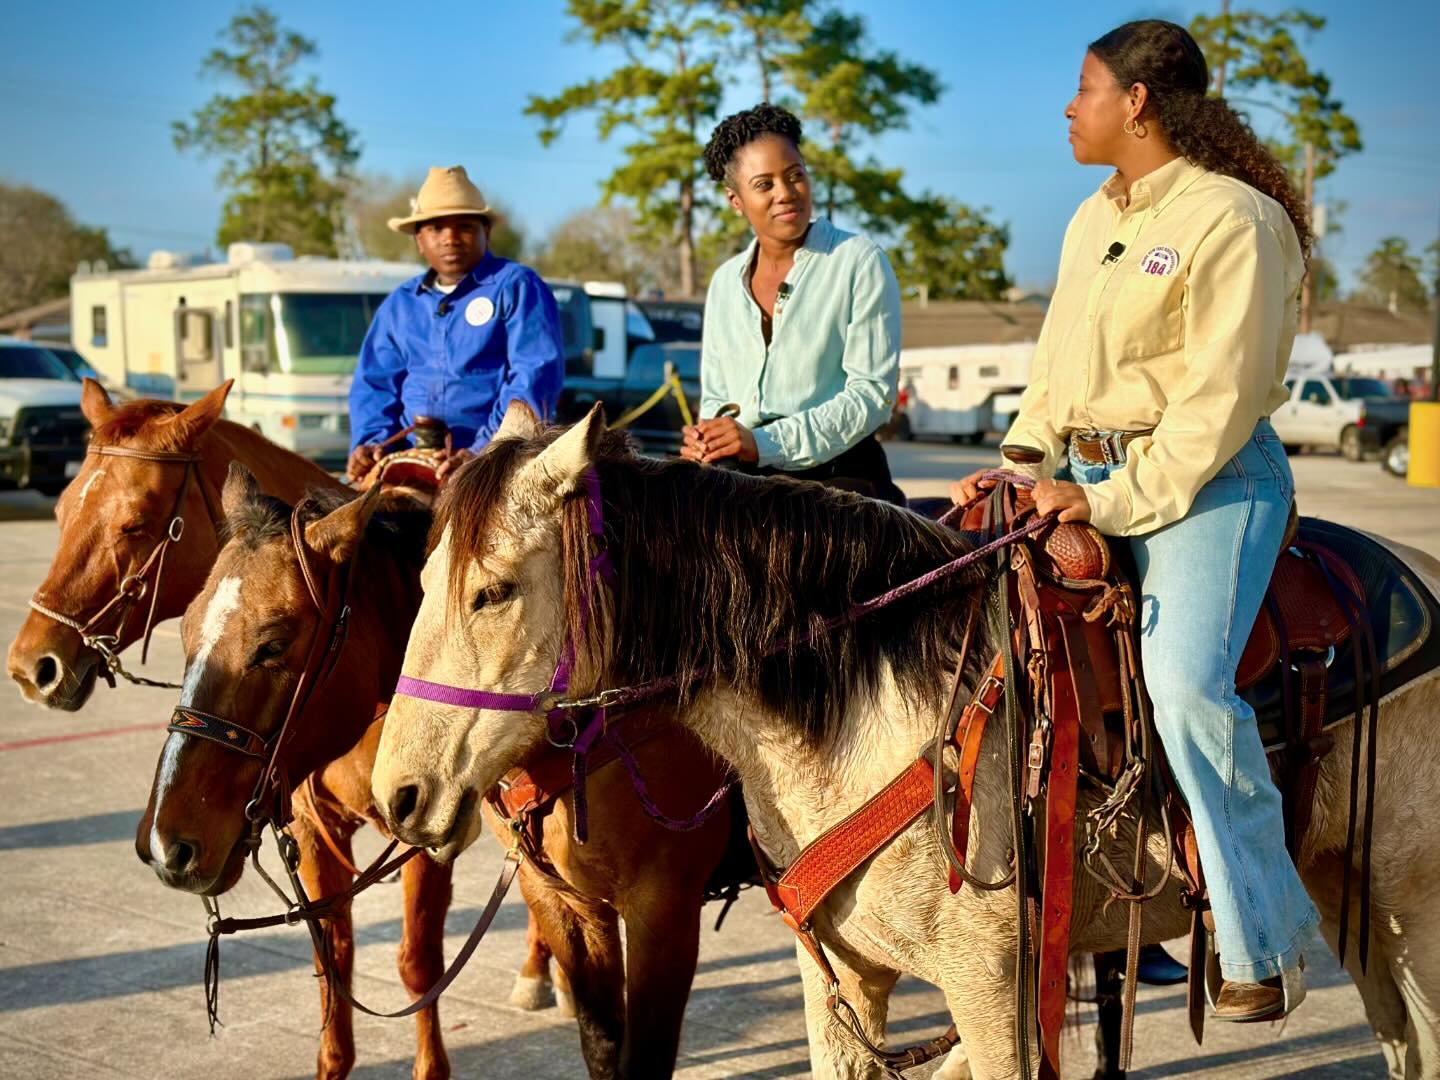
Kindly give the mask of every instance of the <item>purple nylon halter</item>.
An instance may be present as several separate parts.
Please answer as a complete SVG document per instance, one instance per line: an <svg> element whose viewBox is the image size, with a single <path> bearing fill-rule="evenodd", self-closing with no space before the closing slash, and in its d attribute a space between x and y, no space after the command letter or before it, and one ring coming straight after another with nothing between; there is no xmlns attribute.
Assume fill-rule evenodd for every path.
<svg viewBox="0 0 1440 1080"><path fill-rule="evenodd" d="M567 639L547 692L522 694L463 688L402 676L397 683L396 694L459 707L491 711L537 712L546 706L552 744L569 747L574 752L574 831L577 842L584 843L589 829L585 794L586 754L603 740L613 741L648 814L664 826L678 832L696 828L721 807L734 782L727 783L691 819L672 820L652 804L635 761L617 735L606 727L606 709L650 699L678 686L679 680L672 675L636 686L604 691L588 700L564 701L575 657L574 641ZM825 622L819 629L828 630L859 619L950 576L993 553L1050 525L1052 518L1036 516L1030 522L916 578L855 606ZM615 569L604 543L603 505L598 474L592 466L583 474L590 535L598 541L599 551L588 560L592 584L600 580L614 589L618 580ZM1006 470L990 470L982 478L1029 489L1036 483L1028 477ZM562 721L573 725L573 738L562 742L555 737L556 727ZM967 507L958 505L938 520L948 526ZM584 710L584 726L568 715L571 710ZM582 627L588 620L588 607L582 610Z"/></svg>

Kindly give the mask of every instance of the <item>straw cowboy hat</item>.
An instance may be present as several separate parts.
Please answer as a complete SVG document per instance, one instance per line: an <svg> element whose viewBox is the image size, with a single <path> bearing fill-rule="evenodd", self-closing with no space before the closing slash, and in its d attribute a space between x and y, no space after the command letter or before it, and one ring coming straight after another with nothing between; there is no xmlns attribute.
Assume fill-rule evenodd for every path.
<svg viewBox="0 0 1440 1080"><path fill-rule="evenodd" d="M489 215L491 211L479 189L470 181L463 166L458 165L445 168L432 166L416 197L411 200L411 213L409 217L388 219L388 227L395 231L413 235L420 223L438 218L461 215L479 216Z"/></svg>

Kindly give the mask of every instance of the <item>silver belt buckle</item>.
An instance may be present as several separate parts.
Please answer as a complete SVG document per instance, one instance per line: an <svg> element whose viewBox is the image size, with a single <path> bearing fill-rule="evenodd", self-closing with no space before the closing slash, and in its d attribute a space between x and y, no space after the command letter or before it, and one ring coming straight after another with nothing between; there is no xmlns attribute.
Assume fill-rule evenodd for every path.
<svg viewBox="0 0 1440 1080"><path fill-rule="evenodd" d="M1112 466L1121 464L1123 460L1123 451L1119 444L1119 437L1115 432L1101 434L1099 441L1103 460L1106 465Z"/></svg>

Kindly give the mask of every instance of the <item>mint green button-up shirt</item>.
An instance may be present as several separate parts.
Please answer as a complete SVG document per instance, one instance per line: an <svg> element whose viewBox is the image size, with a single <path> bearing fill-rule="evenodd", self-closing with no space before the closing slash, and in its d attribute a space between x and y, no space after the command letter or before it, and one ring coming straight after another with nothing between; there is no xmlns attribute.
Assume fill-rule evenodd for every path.
<svg viewBox="0 0 1440 1080"><path fill-rule="evenodd" d="M757 242L719 267L709 285L704 320L701 374L701 416L711 418L728 402L740 405L739 422L753 430L761 465L792 471L813 467L832 459L881 427L890 418L897 391L901 320L898 282L884 252L872 240L840 230L824 219L814 221L787 277L788 294L777 300L769 347L761 331L761 311L748 284Z"/></svg>

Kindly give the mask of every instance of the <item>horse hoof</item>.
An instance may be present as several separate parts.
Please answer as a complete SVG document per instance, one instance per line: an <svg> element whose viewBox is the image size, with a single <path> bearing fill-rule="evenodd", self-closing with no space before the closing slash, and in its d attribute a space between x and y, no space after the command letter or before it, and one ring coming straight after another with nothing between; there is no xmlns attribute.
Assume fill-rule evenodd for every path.
<svg viewBox="0 0 1440 1080"><path fill-rule="evenodd" d="M555 994L550 980L536 976L522 976L517 976L509 997L510 1004L524 1011L536 1011L548 1008L556 1004Z"/></svg>
<svg viewBox="0 0 1440 1080"><path fill-rule="evenodd" d="M564 989L558 989L556 993L556 1003L561 1015L570 1018L575 1018L577 1014L573 993Z"/></svg>

